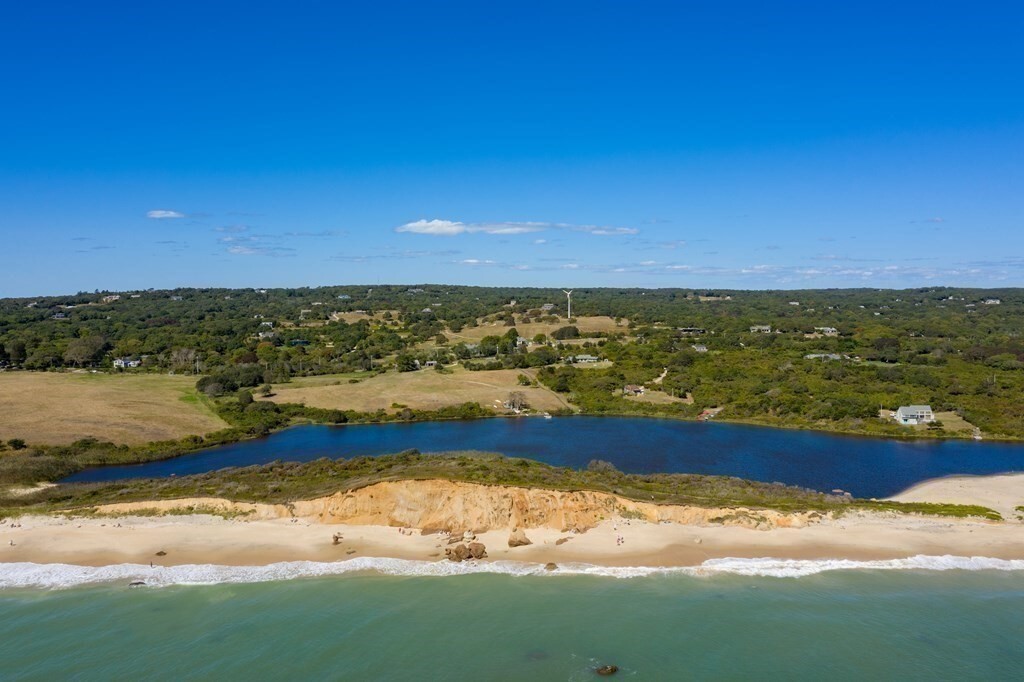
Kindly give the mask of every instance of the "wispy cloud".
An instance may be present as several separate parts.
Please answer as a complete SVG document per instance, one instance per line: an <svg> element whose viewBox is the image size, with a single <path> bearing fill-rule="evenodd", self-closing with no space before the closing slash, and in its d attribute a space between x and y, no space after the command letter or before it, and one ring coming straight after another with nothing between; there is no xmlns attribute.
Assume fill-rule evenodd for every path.
<svg viewBox="0 0 1024 682"><path fill-rule="evenodd" d="M489 265L495 265L499 264L495 261L490 259L484 259L469 258L458 261L457 260L457 264L474 266Z"/></svg>
<svg viewBox="0 0 1024 682"><path fill-rule="evenodd" d="M835 262L879 262L881 259L865 258L861 258L843 255L833 254L821 254L808 257L812 260Z"/></svg>
<svg viewBox="0 0 1024 682"><path fill-rule="evenodd" d="M322 230L320 231L292 231L286 232L282 235L286 237L303 238L324 238L340 236L346 236L348 233L342 230Z"/></svg>
<svg viewBox="0 0 1024 682"><path fill-rule="evenodd" d="M173 219L184 218L186 215L177 211L162 209L155 210L151 210L146 213L147 217L153 219Z"/></svg>
<svg viewBox="0 0 1024 682"><path fill-rule="evenodd" d="M509 222L486 222L470 223L440 219L422 219L401 225L395 228L395 232L440 236L453 236L478 233L494 235L515 235L533 233L549 230L567 230L603 236L633 235L639 232L636 228L545 222Z"/></svg>
<svg viewBox="0 0 1024 682"><path fill-rule="evenodd" d="M577 231L586 232L590 234L602 236L633 235L638 234L639 230L635 228L619 227L578 226L573 226L569 228Z"/></svg>
<svg viewBox="0 0 1024 682"><path fill-rule="evenodd" d="M239 233L244 232L249 230L249 226L244 224L238 224L234 225L220 226L214 228L214 231L222 233Z"/></svg>
<svg viewBox="0 0 1024 682"><path fill-rule="evenodd" d="M294 255L295 249L285 247L269 246L250 246L239 244L228 246L227 251L231 255L252 256L262 256L281 257Z"/></svg>
<svg viewBox="0 0 1024 682"><path fill-rule="evenodd" d="M449 258L462 252L454 249L433 251L427 250L398 250L387 249L384 253L368 254L340 254L329 256L329 260L345 262L361 262L394 260L415 259L435 257L442 257Z"/></svg>
<svg viewBox="0 0 1024 682"><path fill-rule="evenodd" d="M395 232L421 234L439 236L452 236L469 233L478 233L508 235L529 233L542 231L546 225L542 223L520 222L474 223L436 219L428 220L421 219L416 221L404 224L395 228Z"/></svg>

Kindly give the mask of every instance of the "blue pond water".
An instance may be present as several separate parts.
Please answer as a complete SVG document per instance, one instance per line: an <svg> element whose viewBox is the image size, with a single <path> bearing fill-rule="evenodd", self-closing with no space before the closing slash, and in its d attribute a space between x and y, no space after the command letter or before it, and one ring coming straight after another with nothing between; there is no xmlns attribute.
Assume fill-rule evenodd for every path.
<svg viewBox="0 0 1024 682"><path fill-rule="evenodd" d="M415 447L424 452L450 450L477 449L530 458L554 465L582 468L592 459L608 460L627 473L678 472L727 475L768 482L777 481L826 491L839 488L860 497L887 497L925 479L954 474L984 475L1024 470L1024 444L965 441L903 441L833 435L824 433L727 424L712 424L640 418L568 417L549 419L529 418L372 425L294 427L260 439L214 448L178 458L130 466L102 467L79 472L65 481L105 481L128 478L178 476L208 472L222 468L262 464L276 460L293 461L385 454Z"/></svg>

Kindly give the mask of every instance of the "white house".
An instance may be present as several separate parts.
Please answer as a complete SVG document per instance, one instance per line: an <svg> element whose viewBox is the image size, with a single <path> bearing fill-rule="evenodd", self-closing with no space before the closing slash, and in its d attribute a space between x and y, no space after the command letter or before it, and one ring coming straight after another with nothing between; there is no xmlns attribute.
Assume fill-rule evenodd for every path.
<svg viewBox="0 0 1024 682"><path fill-rule="evenodd" d="M1000 305L1001 303L1001 299L997 298L989 298L982 301L986 305Z"/></svg>
<svg viewBox="0 0 1024 682"><path fill-rule="evenodd" d="M815 327L814 330L824 336L834 337L840 335L837 329L833 327Z"/></svg>
<svg viewBox="0 0 1024 682"><path fill-rule="evenodd" d="M587 354L579 354L570 359L575 363L595 363L599 361L599 358L595 356Z"/></svg>
<svg viewBox="0 0 1024 682"><path fill-rule="evenodd" d="M707 353L708 349L706 345L702 344L696 344L692 346L693 350L699 353Z"/></svg>
<svg viewBox="0 0 1024 682"><path fill-rule="evenodd" d="M141 360L137 358L122 357L113 359L113 367L123 369L130 368L135 368L141 366Z"/></svg>
<svg viewBox="0 0 1024 682"><path fill-rule="evenodd" d="M934 413L929 405L911 405L909 406L900 406L893 416L897 423L905 425L916 425L922 423L929 423L935 421Z"/></svg>
<svg viewBox="0 0 1024 682"><path fill-rule="evenodd" d="M772 331L772 327L769 325L754 325L749 328L750 333L761 333L770 334Z"/></svg>

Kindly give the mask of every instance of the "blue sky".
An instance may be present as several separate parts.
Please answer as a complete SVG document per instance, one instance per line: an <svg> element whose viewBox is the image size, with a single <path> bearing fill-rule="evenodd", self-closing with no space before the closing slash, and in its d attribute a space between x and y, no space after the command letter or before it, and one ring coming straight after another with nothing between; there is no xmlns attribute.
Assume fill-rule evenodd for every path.
<svg viewBox="0 0 1024 682"><path fill-rule="evenodd" d="M437 282L494 285L786 288L838 286L1024 286L1024 9L1017 3L849 3L654 3L650 2L366 3L79 3L32 2L5 8L0 35L0 230L3 240L0 296L21 296L91 290L183 286L294 286L327 284Z"/></svg>

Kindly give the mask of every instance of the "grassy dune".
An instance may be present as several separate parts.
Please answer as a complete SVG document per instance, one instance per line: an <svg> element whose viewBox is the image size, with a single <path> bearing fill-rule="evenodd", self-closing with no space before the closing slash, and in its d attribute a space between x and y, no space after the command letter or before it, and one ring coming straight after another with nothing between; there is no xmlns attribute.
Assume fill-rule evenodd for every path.
<svg viewBox="0 0 1024 682"><path fill-rule="evenodd" d="M0 515L88 508L98 504L196 497L215 497L244 502L289 503L367 486L382 481L409 480L444 480L556 490L590 490L610 493L638 501L713 507L734 506L785 511L843 512L854 508L959 517L973 516L997 520L1001 515L983 506L858 500L775 483L763 483L730 477L683 474L630 475L621 473L607 465L581 470L556 467L538 462L473 451L432 454L422 454L414 450L393 455L337 460L323 459L306 463L278 463L217 471L193 476L88 484L71 484L39 488L28 494L0 497Z"/></svg>

